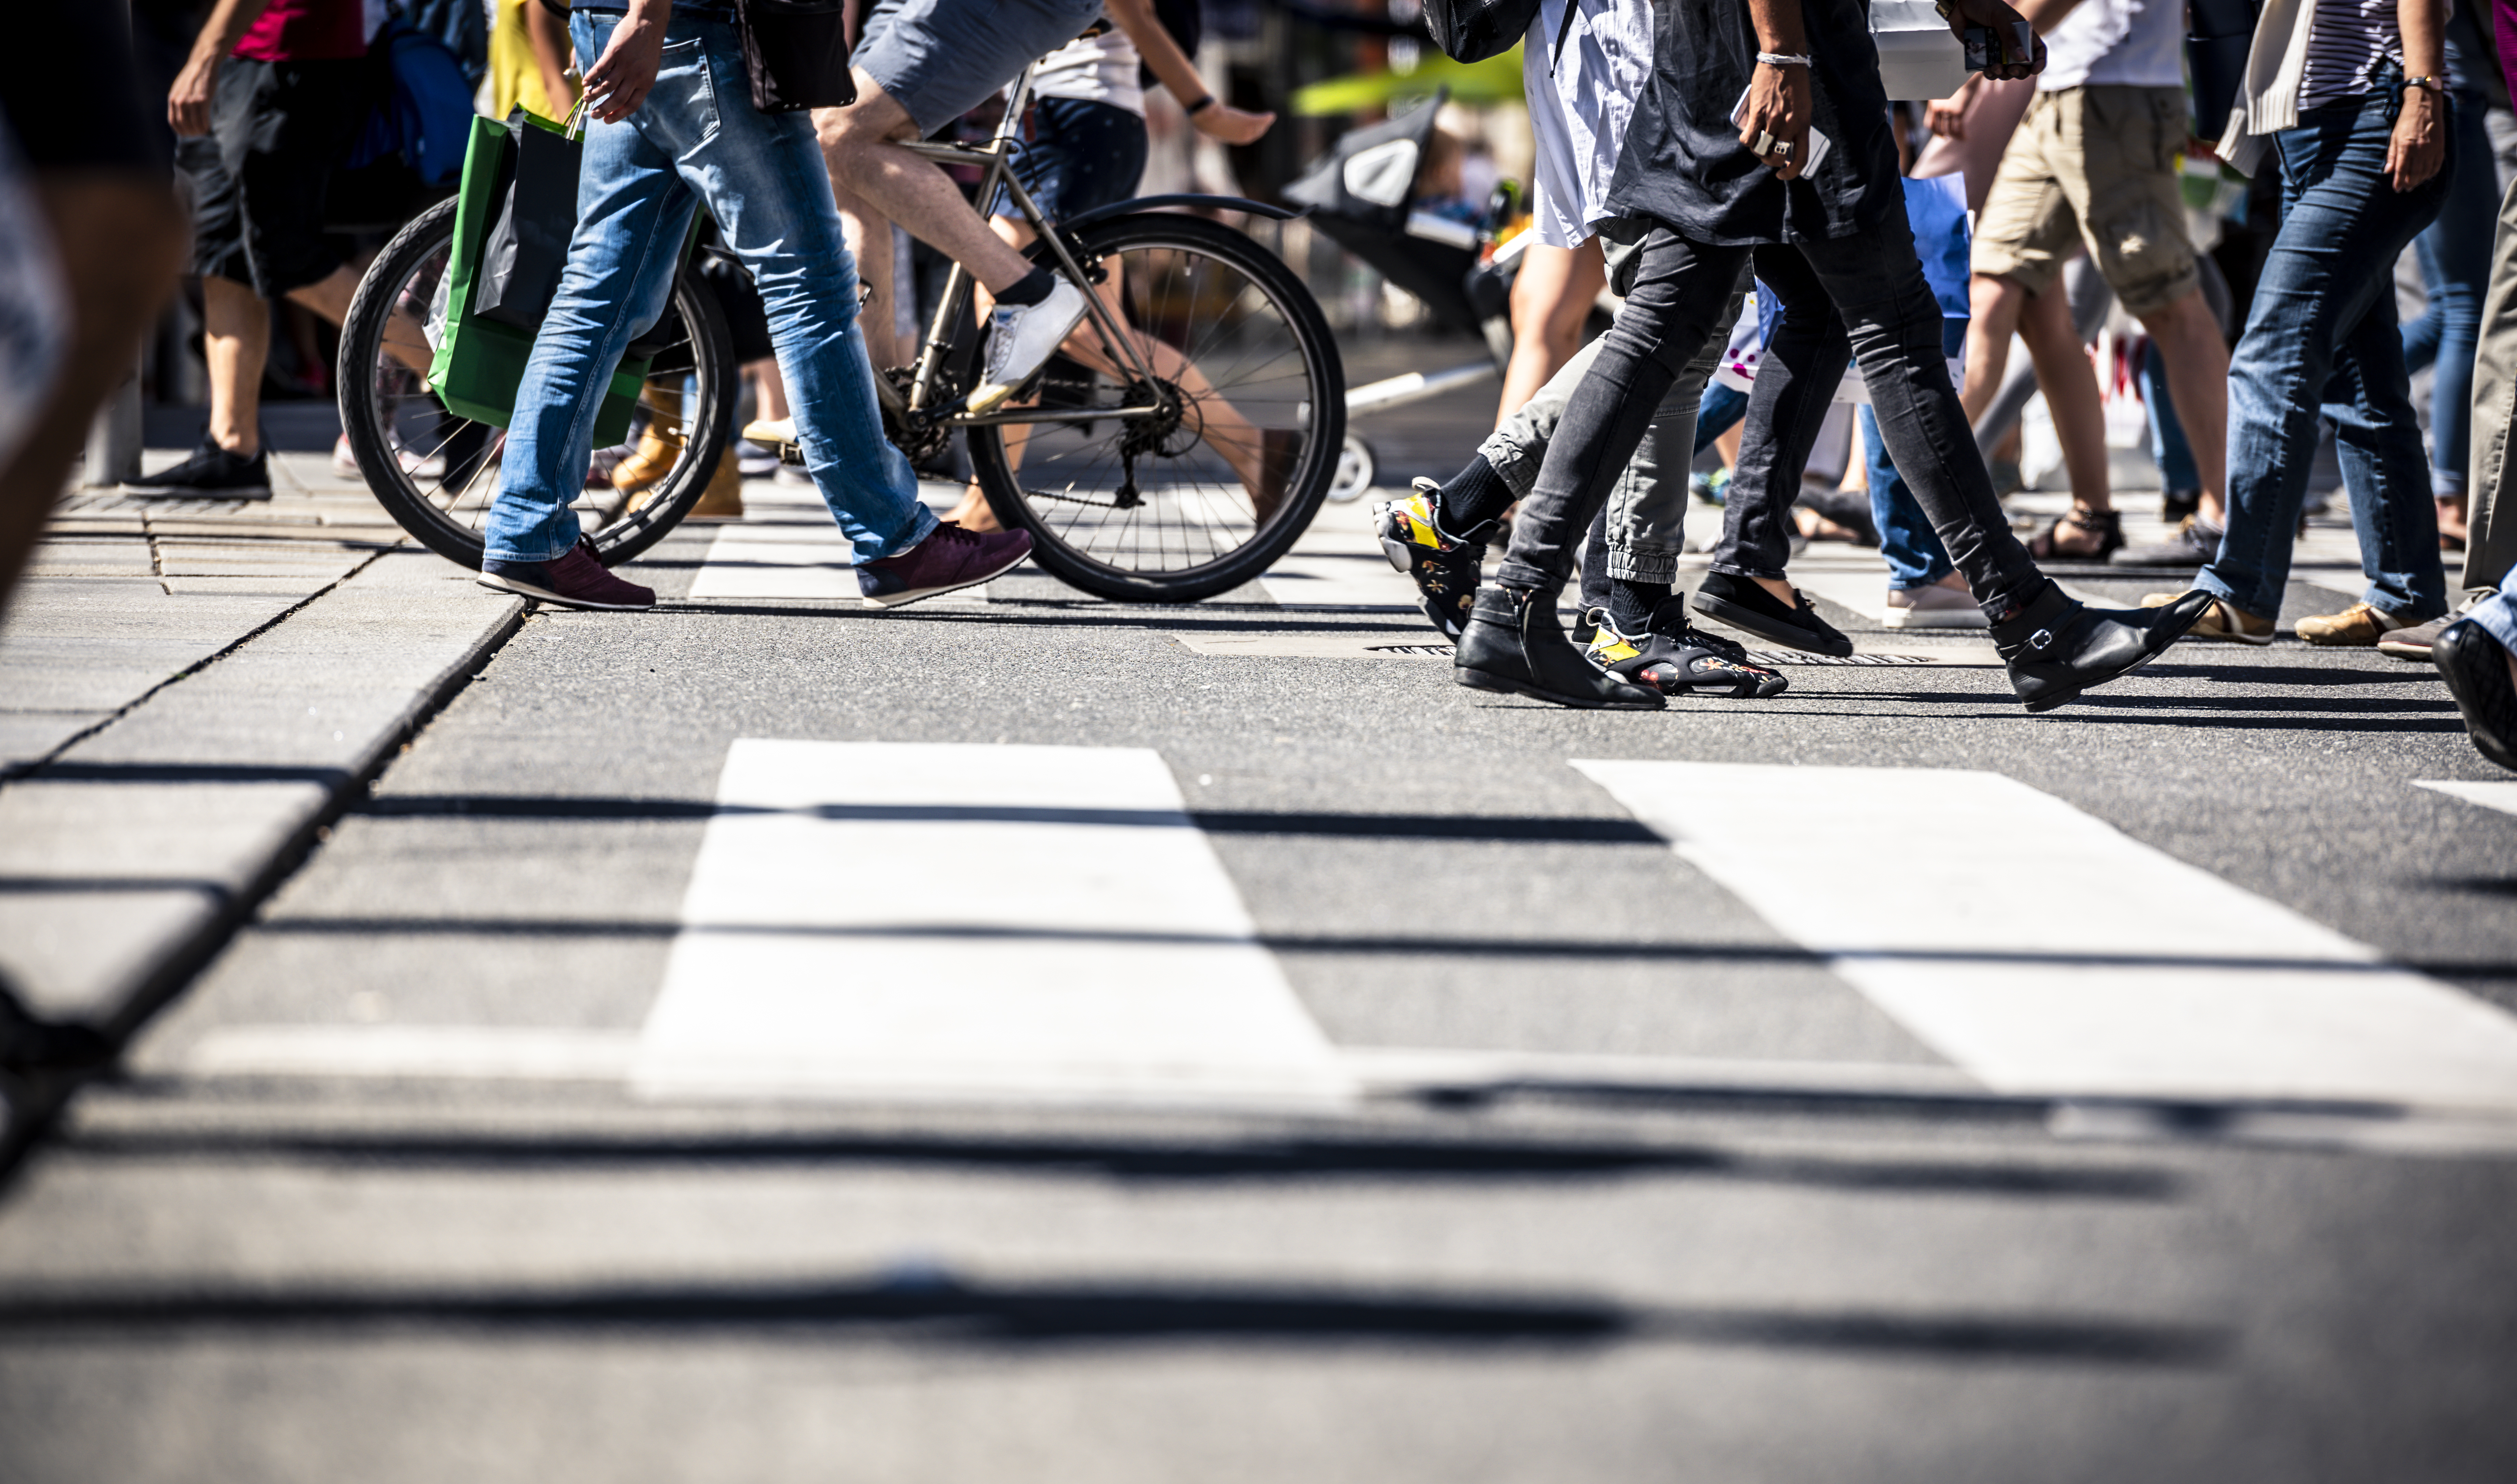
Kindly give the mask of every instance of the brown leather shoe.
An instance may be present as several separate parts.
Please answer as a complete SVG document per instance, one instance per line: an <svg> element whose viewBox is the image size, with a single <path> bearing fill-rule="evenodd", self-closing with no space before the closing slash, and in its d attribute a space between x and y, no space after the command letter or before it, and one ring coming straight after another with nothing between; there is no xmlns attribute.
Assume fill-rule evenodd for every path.
<svg viewBox="0 0 2517 1484"><path fill-rule="evenodd" d="M2228 642L2263 646L2273 643L2276 633L2276 619L2253 615L2236 608L2224 598L2214 601L2184 637L2197 642ZM2142 599L2142 608L2159 608L2175 604L2187 595L2183 592L2150 594Z"/></svg>
<svg viewBox="0 0 2517 1484"><path fill-rule="evenodd" d="M2387 633L2409 627L2403 618L2386 613L2364 601L2355 604L2338 614L2301 618L2294 627L2298 637L2309 644L2327 647L2374 648Z"/></svg>
<svg viewBox="0 0 2517 1484"><path fill-rule="evenodd" d="M679 388L649 381L640 398L652 414L631 454L614 469L611 479L615 488L634 494L665 479L681 455L686 442L682 419L682 394Z"/></svg>
<svg viewBox="0 0 2517 1484"><path fill-rule="evenodd" d="M688 513L687 519L742 519L745 513L738 454L729 446L708 485Z"/></svg>

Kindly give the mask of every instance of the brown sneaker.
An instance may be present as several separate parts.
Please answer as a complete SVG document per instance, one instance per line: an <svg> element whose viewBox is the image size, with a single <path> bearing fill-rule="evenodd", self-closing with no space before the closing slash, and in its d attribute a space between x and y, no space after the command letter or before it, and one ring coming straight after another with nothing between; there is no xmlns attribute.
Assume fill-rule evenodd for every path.
<svg viewBox="0 0 2517 1484"><path fill-rule="evenodd" d="M2338 614L2302 618L2294 625L2298 637L2309 644L2329 647L2373 648L2388 633L2408 626L2402 618L2384 612L2364 601L2355 604Z"/></svg>
<svg viewBox="0 0 2517 1484"><path fill-rule="evenodd" d="M2267 647L2275 640L2276 620L2247 614L2222 599L2214 601L2201 617L2185 635L2186 639L2202 642L2228 642ZM2143 608L2158 608L2174 604L2186 596L2184 592L2153 594L2143 597Z"/></svg>

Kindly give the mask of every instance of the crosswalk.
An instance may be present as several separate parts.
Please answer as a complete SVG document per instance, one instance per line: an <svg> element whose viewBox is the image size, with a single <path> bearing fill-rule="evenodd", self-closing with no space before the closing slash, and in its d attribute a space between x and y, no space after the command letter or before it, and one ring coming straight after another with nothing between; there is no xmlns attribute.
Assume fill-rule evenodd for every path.
<svg viewBox="0 0 2517 1484"><path fill-rule="evenodd" d="M1160 754L1143 748L743 739L730 747L661 985L641 1027L598 1032L452 1027L224 1026L197 1042L185 1070L195 1076L452 1077L612 1082L647 1099L961 1099L1326 1109L1382 1086L1529 1070L1548 1059L1334 1044L1281 972ZM2026 1096L2413 1105L2517 1119L2517 1019L2002 775L1964 769L1807 767L1574 758L1566 761L1696 869L1941 1056L1952 1085ZM1557 1070L1586 1082L1802 1078L1903 1087L1931 1068L1755 1068L1589 1055ZM2422 784L2488 809L2517 812L2511 784Z"/></svg>

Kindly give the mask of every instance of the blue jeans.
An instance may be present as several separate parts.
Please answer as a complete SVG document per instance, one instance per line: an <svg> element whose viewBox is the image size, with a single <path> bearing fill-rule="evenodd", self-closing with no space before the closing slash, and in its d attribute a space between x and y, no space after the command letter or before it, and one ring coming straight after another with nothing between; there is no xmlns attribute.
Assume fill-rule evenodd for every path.
<svg viewBox="0 0 2517 1484"><path fill-rule="evenodd" d="M1725 433L1744 419L1750 395L1719 382L1714 382L1707 385L1701 400L1697 418L1693 451L1699 454Z"/></svg>
<svg viewBox="0 0 2517 1484"><path fill-rule="evenodd" d="M2169 491L2198 491L2200 485L2198 469L2175 409L2165 373L2164 359L2154 342L2145 348L2142 371L2143 392L2154 458L2160 472L2162 489Z"/></svg>
<svg viewBox="0 0 2517 1484"><path fill-rule="evenodd" d="M2466 616L2494 637L2503 649L2517 654L2517 571L2512 571L2503 577L2496 594L2484 600L2467 613Z"/></svg>
<svg viewBox="0 0 2517 1484"><path fill-rule="evenodd" d="M1937 584L1954 571L1954 565L1912 492L1889 457L1872 409L1867 404L1856 408L1856 425L1862 444L1873 519L1881 534L1882 554L1891 572L1890 588L1903 592Z"/></svg>
<svg viewBox="0 0 2517 1484"><path fill-rule="evenodd" d="M2216 555L2197 582L2253 616L2276 617L2282 607L2295 531L2316 448L2319 413L2336 423L2338 451L2368 582L2365 601L2405 622L2421 622L2448 610L2427 460L2412 408L2387 266L2435 216L2460 164L2453 130L2442 173L2407 194L2394 191L2385 163L2401 90L2389 79L2366 99L2310 110L2274 140L2282 172L2283 220L2265 263L2230 371L2229 525Z"/></svg>
<svg viewBox="0 0 2517 1484"><path fill-rule="evenodd" d="M2435 364L2431 410L2432 488L2440 498L2464 494L2470 450L2472 381L2482 304L2490 274L2493 236L2498 205L2496 171L2488 167L2494 153L2484 120L2486 102L2478 95L2458 93L2452 98L2450 130L2456 157L2468 163L2450 184L2437 220L2416 238L2415 247L2429 303L2422 317L2402 327L2402 341L2409 372Z"/></svg>
<svg viewBox="0 0 2517 1484"><path fill-rule="evenodd" d="M570 502L581 490L599 403L627 344L658 322L666 306L695 209L704 200L729 249L754 276L789 396L807 470L862 564L898 553L925 536L937 522L918 499L915 472L882 433L870 363L856 322L857 283L812 126L804 113L764 116L751 106L740 44L730 23L677 14L670 21L656 86L630 119L587 127L576 230L555 300L528 360L505 449L501 488L486 530L488 560L543 563L565 554L580 537ZM570 19L579 67L591 68L619 17L579 11Z"/></svg>

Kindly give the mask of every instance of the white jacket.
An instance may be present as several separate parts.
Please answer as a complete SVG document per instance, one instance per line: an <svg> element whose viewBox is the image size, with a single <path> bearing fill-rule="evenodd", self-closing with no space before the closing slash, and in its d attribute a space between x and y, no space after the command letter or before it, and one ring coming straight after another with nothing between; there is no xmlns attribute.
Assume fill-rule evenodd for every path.
<svg viewBox="0 0 2517 1484"><path fill-rule="evenodd" d="M2216 149L2222 159L2250 178L2269 149L2271 135L2298 125L2310 37L2317 8L2315 0L2266 0L2254 30L2243 81Z"/></svg>

